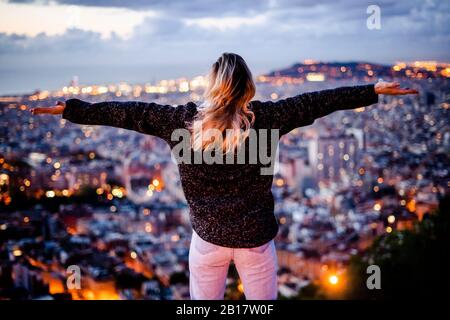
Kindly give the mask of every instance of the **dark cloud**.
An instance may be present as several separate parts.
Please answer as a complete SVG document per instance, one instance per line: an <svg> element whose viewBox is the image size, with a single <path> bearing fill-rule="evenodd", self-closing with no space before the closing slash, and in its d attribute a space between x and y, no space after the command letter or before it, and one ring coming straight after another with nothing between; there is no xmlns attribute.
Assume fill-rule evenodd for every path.
<svg viewBox="0 0 450 320"><path fill-rule="evenodd" d="M108 7L125 8L135 10L147 10L151 9L160 11L178 16L204 16L231 15L240 14L248 12L253 12L270 9L270 0L265 0L258 1L250 0L218 0L214 1L196 0L134 0L130 1L112 0L59 0L55 1L47 0L13 0L9 2L24 3L36 3L47 4L54 3L85 6Z"/></svg>
<svg viewBox="0 0 450 320"><path fill-rule="evenodd" d="M62 35L52 36L47 36L46 34L42 33L34 37L29 37L21 35L7 35L4 33L0 33L0 54L43 54L41 55L51 54L57 52L69 52L74 53L85 50L88 48L96 48L96 50L107 47L115 41L121 40L114 36L108 42L102 41L100 34L94 32L90 32L77 29L70 29Z"/></svg>
<svg viewBox="0 0 450 320"><path fill-rule="evenodd" d="M98 35L88 32L68 32L64 36L48 37L40 35L34 39L17 36L0 35L0 52L33 50L37 47L52 46L71 50L70 46L76 42L82 47L90 48L94 50L100 46L109 46L126 49L129 42L140 48L144 48L154 42L168 44L168 42L217 44L235 42L253 43L264 42L278 44L298 40L310 40L319 41L323 37L335 36L337 41L342 37L352 37L356 41L362 36L368 36L380 40L394 38L401 42L404 38L415 37L417 43L430 41L434 39L444 39L450 36L448 25L450 18L450 1L431 1L412 0L404 1L382 0L377 2L381 9L382 29L378 31L368 31L366 27L366 8L373 1L349 0L326 1L322 0L219 0L215 1L199 0L145 0L126 1L114 0L110 1L102 0L56 0L60 3L93 6L118 7L137 9L155 9L161 13L156 17L146 18L143 23L136 27L132 38L126 43L116 38L109 40L100 39ZM236 16L250 19L260 14L266 19L263 23L251 25L243 25L239 28L222 31L212 28L206 29L196 25L185 25L185 19ZM404 45L414 51L415 43L408 43ZM30 0L14 0L13 2L35 2ZM39 3L50 3L55 1L40 0ZM442 43L443 49L448 49L448 44Z"/></svg>
<svg viewBox="0 0 450 320"><path fill-rule="evenodd" d="M202 17L225 16L255 14L272 11L288 11L300 9L296 12L301 14L310 8L327 9L331 15L335 8L339 11L358 8L366 8L372 1L350 0L341 1L317 0L134 0L130 1L116 0L10 0L9 2L19 3L62 4L85 6L124 8L134 10L155 10L179 17ZM388 0L377 1L388 7L396 7L395 2Z"/></svg>

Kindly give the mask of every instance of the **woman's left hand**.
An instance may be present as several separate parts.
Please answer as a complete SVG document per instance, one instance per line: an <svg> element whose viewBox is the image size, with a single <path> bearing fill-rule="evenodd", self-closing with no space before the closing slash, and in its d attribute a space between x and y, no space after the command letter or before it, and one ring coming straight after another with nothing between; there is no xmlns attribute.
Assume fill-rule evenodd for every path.
<svg viewBox="0 0 450 320"><path fill-rule="evenodd" d="M396 82L379 82L375 84L375 90L376 94L393 95L419 94L418 90L407 88L402 88L400 87L400 83Z"/></svg>

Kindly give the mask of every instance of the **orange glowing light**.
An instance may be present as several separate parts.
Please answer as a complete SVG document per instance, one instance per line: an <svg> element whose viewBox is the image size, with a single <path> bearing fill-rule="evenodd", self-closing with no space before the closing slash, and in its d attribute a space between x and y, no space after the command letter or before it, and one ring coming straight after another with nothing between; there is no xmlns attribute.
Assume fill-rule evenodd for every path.
<svg viewBox="0 0 450 320"><path fill-rule="evenodd" d="M416 210L416 203L414 199L413 199L409 201L406 206L409 211L411 212L415 212Z"/></svg>
<svg viewBox="0 0 450 320"><path fill-rule="evenodd" d="M334 275L330 275L328 278L328 282L332 285L337 285L339 282L339 277L337 275L333 274Z"/></svg>
<svg viewBox="0 0 450 320"><path fill-rule="evenodd" d="M94 292L93 292L89 290L88 289L85 293L85 296L87 300L93 300L95 299L95 295Z"/></svg>
<svg viewBox="0 0 450 320"><path fill-rule="evenodd" d="M276 184L279 188L280 187L284 185L284 180L281 178L280 178L276 180Z"/></svg>

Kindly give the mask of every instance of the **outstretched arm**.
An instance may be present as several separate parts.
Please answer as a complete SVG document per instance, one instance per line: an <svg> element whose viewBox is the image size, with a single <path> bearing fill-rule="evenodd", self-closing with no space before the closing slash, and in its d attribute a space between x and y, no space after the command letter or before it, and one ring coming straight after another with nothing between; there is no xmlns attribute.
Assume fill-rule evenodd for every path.
<svg viewBox="0 0 450 320"><path fill-rule="evenodd" d="M369 85L346 87L307 93L274 102L266 102L266 107L270 108L270 112L273 120L272 124L272 128L279 128L282 135L287 133L295 128L312 124L315 120L338 110L351 109L370 105L378 102L378 94L392 95L417 94L417 90L407 89L401 89L399 83L389 83L381 82L374 85Z"/></svg>
<svg viewBox="0 0 450 320"><path fill-rule="evenodd" d="M135 102L111 102L91 103L76 99L71 99L64 102L58 102L56 106L45 108L36 108L32 110L32 114L61 114L66 119L74 123L88 125L102 125L123 128L160 137L164 139L170 138L170 135L174 127L178 125L178 119L177 115L183 106L180 106L176 108L169 105L160 105L155 103Z"/></svg>

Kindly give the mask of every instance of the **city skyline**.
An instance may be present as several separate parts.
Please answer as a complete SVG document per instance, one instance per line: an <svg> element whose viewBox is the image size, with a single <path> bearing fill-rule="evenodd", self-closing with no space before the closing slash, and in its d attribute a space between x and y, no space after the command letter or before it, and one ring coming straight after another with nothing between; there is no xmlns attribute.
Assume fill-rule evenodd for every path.
<svg viewBox="0 0 450 320"><path fill-rule="evenodd" d="M140 99L167 104L180 104L187 100L198 101L204 88L200 78L141 86L120 85L111 87L74 85L57 92L44 92L0 99L1 138L0 145L0 266L4 271L0 280L0 296L9 299L189 299L188 258L190 229L188 208L181 187L178 171L163 140L116 128L74 125L64 119L33 117L29 110L70 96L93 102L98 101ZM275 200L275 215L280 228L277 238L277 251L280 267L278 287L280 296L287 299L316 298L352 298L345 292L366 283L350 280L352 258L363 257L378 239L389 239L412 231L415 224L435 216L434 211L448 188L448 116L448 78L432 65L424 64L420 70L399 64L392 68L406 86L420 89L421 95L404 97L382 97L376 106L337 112L310 126L293 130L281 140L278 170L274 176L272 190ZM367 64L322 66L311 64L302 67L306 78L270 75L256 83L262 100L275 100L291 96L299 92L324 89L331 85L370 83L368 76L383 71ZM229 272L226 299L242 299L243 287L235 272ZM67 267L79 265L82 275L80 289L66 286ZM318 76L307 79L313 67L324 74L324 82ZM404 293L417 295L428 291L403 289ZM431 274L419 271L415 277L424 277ZM383 276L399 276L385 272Z"/></svg>
<svg viewBox="0 0 450 320"><path fill-rule="evenodd" d="M382 81L384 77L414 78L421 79L429 77L450 77L450 63L431 60L425 61L398 61L394 64L375 64L365 61L340 61L326 62L309 59L295 63L263 74L254 75L256 82L286 82L290 83L323 82L330 76L329 69L338 69L341 76L331 75L336 79L357 79L365 74L365 81ZM203 73L190 77L180 76L168 79L146 78L127 81L117 79L113 81L107 76L96 82L92 81L88 82L81 80L78 75L63 80L61 84L52 88L43 86L25 91L0 93L0 97L5 98L30 94L33 97L53 95L58 97L67 94L85 94L84 90L94 90L96 94L107 92L112 88L117 88L119 92L123 89L125 93L132 93L136 98L135 91L151 93L166 93L176 91L185 92L197 87L202 87L206 85L207 74ZM352 71L358 73L353 75Z"/></svg>
<svg viewBox="0 0 450 320"><path fill-rule="evenodd" d="M127 81L132 83L171 78L192 77L205 73L213 61L224 51L238 52L247 60L255 76L310 58L323 61L364 61L387 64L392 64L399 60L436 60L446 62L450 60L448 40L450 35L445 23L450 15L449 4L444 2L422 1L395 2L380 1L381 30L369 30L366 25L368 3L351 1L335 3L302 1L215 2L195 1L186 2L172 1L168 3L155 1L150 4L139 1L128 4L117 1L0 1L0 75L0 94L20 93L37 89L53 89L62 86L76 74L83 83L90 83Z"/></svg>

